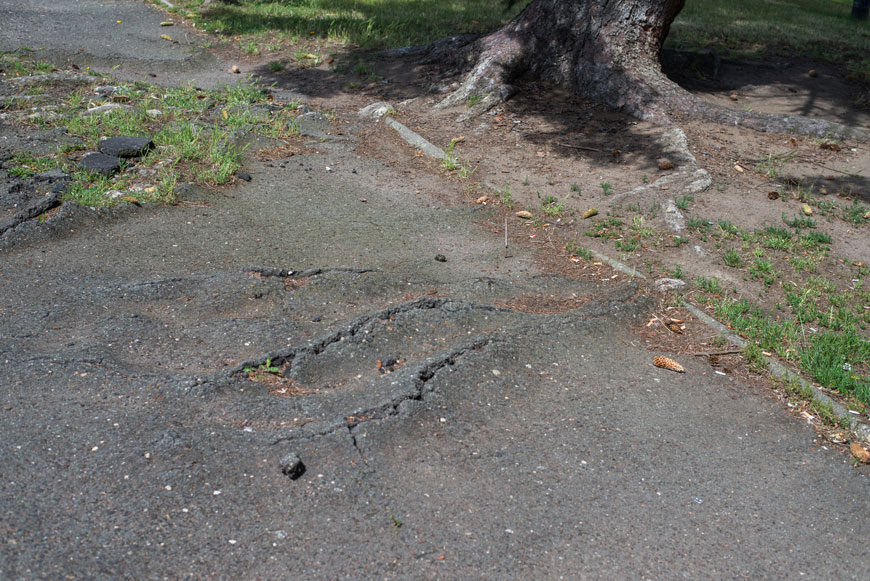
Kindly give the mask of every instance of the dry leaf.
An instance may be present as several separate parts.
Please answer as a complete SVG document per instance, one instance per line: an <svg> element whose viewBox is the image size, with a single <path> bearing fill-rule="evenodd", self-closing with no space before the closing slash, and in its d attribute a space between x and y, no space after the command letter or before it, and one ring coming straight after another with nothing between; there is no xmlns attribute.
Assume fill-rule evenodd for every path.
<svg viewBox="0 0 870 581"><path fill-rule="evenodd" d="M653 360L654 366L667 369L677 372L684 373L686 369L681 365L675 361L667 357L661 356L656 356Z"/></svg>
<svg viewBox="0 0 870 581"><path fill-rule="evenodd" d="M476 203L479 204L484 204L489 201L489 197L485 195L478 198L477 197Z"/></svg>
<svg viewBox="0 0 870 581"><path fill-rule="evenodd" d="M532 216L531 212L527 211L519 211L515 213L516 216L523 219L530 219L533 217Z"/></svg>

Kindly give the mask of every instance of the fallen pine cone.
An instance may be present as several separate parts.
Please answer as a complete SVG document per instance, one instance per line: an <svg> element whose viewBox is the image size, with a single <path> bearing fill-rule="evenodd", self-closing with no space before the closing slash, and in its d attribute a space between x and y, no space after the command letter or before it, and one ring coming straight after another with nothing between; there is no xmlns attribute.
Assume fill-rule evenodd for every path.
<svg viewBox="0 0 870 581"><path fill-rule="evenodd" d="M859 461L866 464L870 462L870 450L862 446L858 442L853 442L851 445L850 450L853 456Z"/></svg>
<svg viewBox="0 0 870 581"><path fill-rule="evenodd" d="M653 360L654 365L657 367L668 369L673 371L682 373L685 372L685 368L681 365L675 361L667 357L661 356L656 356Z"/></svg>

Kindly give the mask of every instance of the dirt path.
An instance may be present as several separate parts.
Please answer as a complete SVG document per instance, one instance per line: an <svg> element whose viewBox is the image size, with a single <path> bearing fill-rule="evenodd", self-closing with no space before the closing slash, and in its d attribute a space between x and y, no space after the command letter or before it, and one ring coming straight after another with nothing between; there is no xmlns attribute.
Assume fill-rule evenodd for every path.
<svg viewBox="0 0 870 581"><path fill-rule="evenodd" d="M462 132L458 155L479 167L472 180L448 179L433 161L420 158L383 126L352 115L372 94L317 95L318 85L290 75L275 93L303 92L312 108L333 107L341 140L309 140L307 153L280 159L249 157L245 168L253 179L218 191L190 191L179 206L69 211L61 221L29 233L0 250L0 411L4 418L0 460L0 560L4 577L386 578L623 577L861 577L867 561L868 476L788 410L733 357L714 369L706 359L677 353L691 345L704 350L713 333L680 311L667 312L686 321L684 334L664 352L674 333L647 323L667 307L648 287L591 261L572 262L561 242L581 223L567 213L552 229L524 226L513 216L505 251L503 207L472 203L487 187L508 184L519 205L540 206L534 192L583 180L578 208L602 202L587 183L610 181L620 193L655 159L646 136L660 132L564 99L563 113L535 112L535 100L519 101L481 123L458 127L422 114L426 97L400 107L399 118L442 146ZM554 147L554 141L571 141L578 123L597 127L604 136L594 157ZM88 21L114 20L119 10L135 10L151 23L162 18L140 2L102 2L87 6ZM3 29L6 47L56 21L47 13ZM678 358L688 371L681 374L652 366L652 356L663 352ZM225 67L197 64L189 75L218 76ZM97 43L107 27L88 29ZM631 165L609 151L616 143Z"/></svg>

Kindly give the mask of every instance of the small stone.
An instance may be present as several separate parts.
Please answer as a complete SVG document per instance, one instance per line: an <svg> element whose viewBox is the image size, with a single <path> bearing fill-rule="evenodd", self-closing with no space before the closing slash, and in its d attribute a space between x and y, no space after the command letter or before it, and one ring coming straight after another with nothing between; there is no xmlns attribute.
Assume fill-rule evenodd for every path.
<svg viewBox="0 0 870 581"><path fill-rule="evenodd" d="M105 196L111 199L115 199L120 198L125 195L125 192L120 190L110 190L106 192L105 191Z"/></svg>
<svg viewBox="0 0 870 581"><path fill-rule="evenodd" d="M314 137L319 138L326 137L328 132L332 129L332 125L326 116L320 113L314 112L310 112L299 116L296 120L296 125L300 135L310 137Z"/></svg>
<svg viewBox="0 0 870 581"><path fill-rule="evenodd" d="M435 256L435 260L439 262L445 262L447 261L446 257L442 254L438 254Z"/></svg>
<svg viewBox="0 0 870 581"><path fill-rule="evenodd" d="M584 220L592 217L598 214L598 210L595 208L590 208L585 211L582 216Z"/></svg>
<svg viewBox="0 0 870 581"><path fill-rule="evenodd" d="M117 91L117 86L98 86L94 88L94 93L102 97L109 97Z"/></svg>
<svg viewBox="0 0 870 581"><path fill-rule="evenodd" d="M678 290L686 286L686 282L682 280L673 278L662 278L655 281L654 285L656 290L664 292L665 291L669 291Z"/></svg>
<svg viewBox="0 0 870 581"><path fill-rule="evenodd" d="M106 104L98 106L93 107L86 110L83 114L84 116L100 113L104 113L115 110L122 109L128 110L132 108L128 105L124 105L117 103L106 103Z"/></svg>
<svg viewBox="0 0 870 581"><path fill-rule="evenodd" d="M85 155L79 162L78 167L86 171L98 173L102 175L108 176L120 170L121 163L121 159L116 157L97 152L92 152Z"/></svg>
<svg viewBox="0 0 870 581"><path fill-rule="evenodd" d="M670 160L666 158L662 158L658 160L658 166L659 170L670 170L675 168L674 163Z"/></svg>
<svg viewBox="0 0 870 581"><path fill-rule="evenodd" d="M133 158L142 156L155 146L153 141L146 137L142 137L120 136L101 140L98 144L98 150L106 155L123 158Z"/></svg>
<svg viewBox="0 0 870 581"><path fill-rule="evenodd" d="M146 110L146 114L150 117L155 118L162 116L162 111L158 109L148 109L150 110Z"/></svg>
<svg viewBox="0 0 870 581"><path fill-rule="evenodd" d="M60 169L54 169L38 173L35 177L36 181L53 181L64 180L69 179L70 176L67 173Z"/></svg>
<svg viewBox="0 0 870 581"><path fill-rule="evenodd" d="M395 110L388 102L377 102L365 107L358 112L358 116L362 118L367 118L376 119L395 112Z"/></svg>
<svg viewBox="0 0 870 581"><path fill-rule="evenodd" d="M735 93L731 93L729 96L729 98L733 101L737 101L738 99L738 95Z"/></svg>
<svg viewBox="0 0 870 581"><path fill-rule="evenodd" d="M239 67L237 65L233 65L231 68L231 72L235 74L239 74L241 72Z"/></svg>
<svg viewBox="0 0 870 581"><path fill-rule="evenodd" d="M292 480L295 480L302 476L306 470L306 467L296 453L290 453L280 460L280 466L281 472Z"/></svg>
<svg viewBox="0 0 870 581"><path fill-rule="evenodd" d="M523 210L524 211L519 211L515 213L516 217L523 219L529 219L533 218L531 212Z"/></svg>
<svg viewBox="0 0 870 581"><path fill-rule="evenodd" d="M249 173L245 172L239 172L237 175L238 178L244 181L249 182L252 180L252 176Z"/></svg>

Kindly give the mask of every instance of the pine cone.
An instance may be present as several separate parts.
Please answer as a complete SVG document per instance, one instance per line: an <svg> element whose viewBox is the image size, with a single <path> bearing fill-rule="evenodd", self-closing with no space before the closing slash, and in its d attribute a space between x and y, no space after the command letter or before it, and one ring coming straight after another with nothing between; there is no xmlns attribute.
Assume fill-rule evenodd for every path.
<svg viewBox="0 0 870 581"><path fill-rule="evenodd" d="M654 365L657 367L668 369L673 371L682 373L685 372L685 368L681 365L675 361L667 357L661 356L656 356L653 360Z"/></svg>

